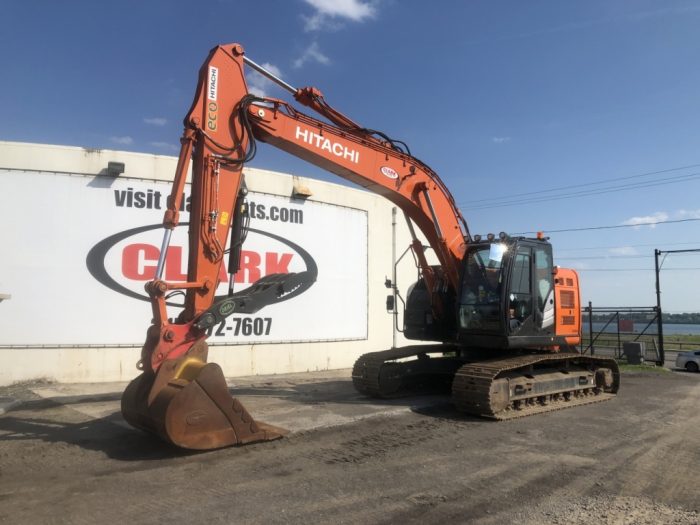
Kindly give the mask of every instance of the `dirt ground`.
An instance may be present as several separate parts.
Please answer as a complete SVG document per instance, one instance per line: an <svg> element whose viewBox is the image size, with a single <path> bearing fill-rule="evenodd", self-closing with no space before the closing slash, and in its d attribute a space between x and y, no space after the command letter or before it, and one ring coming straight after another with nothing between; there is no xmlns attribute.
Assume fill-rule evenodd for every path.
<svg viewBox="0 0 700 525"><path fill-rule="evenodd" d="M293 431L280 441L202 453L183 453L125 425L118 411L122 385L22 385L0 389L0 395L21 401L0 417L0 522L16 524L61 523L443 523L518 524L661 523L697 524L700 520L700 373L624 373L621 391L616 400L500 423L463 416L454 410L445 396L418 397L388 402L368 401L353 391L348 371L330 373L237 380L240 398L257 418Z"/></svg>

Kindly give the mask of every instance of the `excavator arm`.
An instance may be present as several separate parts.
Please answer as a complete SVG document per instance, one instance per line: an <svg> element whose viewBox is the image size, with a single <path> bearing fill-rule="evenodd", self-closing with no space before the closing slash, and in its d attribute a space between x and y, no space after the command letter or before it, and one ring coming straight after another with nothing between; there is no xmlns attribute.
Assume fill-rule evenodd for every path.
<svg viewBox="0 0 700 525"><path fill-rule="evenodd" d="M455 292L459 285L459 268L470 233L445 184L429 167L411 155L405 146L383 134L362 127L327 104L317 88L294 89L246 57L239 43L214 47L201 68L195 98L184 122L184 132L173 186L164 219L164 236L155 278L145 286L152 302L153 318L141 355L142 374L129 385L122 400L122 413L132 425L160 435L164 439L184 448L205 449L278 438L282 431L254 421L237 400L229 396L220 367L206 361L206 329L234 311L252 312L292 292L302 279L297 275L269 276L244 291L224 299L216 300L220 267L223 262L230 230L234 230L228 272L236 273L236 253L240 248L240 217L245 213L243 167L255 154L256 141L266 142L389 199L405 213L413 238L412 247L430 295L435 317L451 315L442 300L447 290ZM190 168L192 173L189 230L188 281L168 283L162 279L164 263L173 229L178 225L184 187ZM326 122L303 113L280 99L255 97L248 92L244 71L245 63L289 90L297 101L330 121ZM185 306L176 321L167 316L166 297L173 291L185 291ZM413 224L423 233L439 262L439 267L430 266Z"/></svg>

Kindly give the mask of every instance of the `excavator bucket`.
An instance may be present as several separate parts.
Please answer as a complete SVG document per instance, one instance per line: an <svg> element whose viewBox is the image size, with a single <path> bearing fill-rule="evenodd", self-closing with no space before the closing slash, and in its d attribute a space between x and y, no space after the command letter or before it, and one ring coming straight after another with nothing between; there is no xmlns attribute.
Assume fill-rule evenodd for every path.
<svg viewBox="0 0 700 525"><path fill-rule="evenodd" d="M206 343L202 342L195 344L194 352L175 360L164 362L156 374L144 372L128 385L122 397L121 407L123 416L128 423L137 428L157 435L164 440L184 449L206 450L277 439L287 432L283 429L255 421L239 401L230 395L221 367L214 363L206 363Z"/></svg>

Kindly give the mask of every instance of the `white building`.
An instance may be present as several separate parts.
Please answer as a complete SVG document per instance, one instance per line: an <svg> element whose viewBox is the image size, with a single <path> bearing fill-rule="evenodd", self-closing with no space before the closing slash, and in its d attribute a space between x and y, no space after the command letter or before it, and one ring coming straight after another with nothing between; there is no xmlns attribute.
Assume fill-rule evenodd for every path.
<svg viewBox="0 0 700 525"><path fill-rule="evenodd" d="M152 278L162 236L161 222L177 158L125 152L0 141L0 247L0 385L43 378L63 382L122 381L135 377L142 344L151 318L151 309L142 285ZM263 170L245 169L253 217L237 291L267 273L317 270L316 281L299 296L267 307L252 316L235 314L209 336L209 360L219 363L227 376L297 372L350 367L360 354L406 343L395 333L393 315L387 312L385 279L392 276L392 238L397 237L395 251L399 256L409 244L408 232L400 211L396 222L389 201L365 191ZM186 226L177 229L166 260L165 280L186 280ZM403 294L418 274L409 254L399 265L399 286ZM307 187L311 195L304 199L294 198L295 188ZM108 170L110 162L123 164L123 173ZM172 317L178 314L178 296L173 297ZM224 295L228 284L222 283L219 293ZM181 220L186 223L189 214L184 209Z"/></svg>

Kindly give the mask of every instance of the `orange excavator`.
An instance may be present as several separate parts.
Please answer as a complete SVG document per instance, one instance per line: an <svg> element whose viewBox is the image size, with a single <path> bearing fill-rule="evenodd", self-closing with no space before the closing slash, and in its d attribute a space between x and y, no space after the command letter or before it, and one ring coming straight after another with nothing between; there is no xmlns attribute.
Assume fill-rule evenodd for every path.
<svg viewBox="0 0 700 525"><path fill-rule="evenodd" d="M551 244L544 238L472 235L446 186L431 168L411 154L406 144L358 124L330 106L317 88L294 88L248 58L238 43L213 48L200 70L195 99L186 117L175 179L164 220L164 236L154 280L145 285L154 311L139 364L143 373L129 384L122 398L122 414L131 425L153 433L182 448L203 450L281 438L283 430L254 420L238 400L230 395L221 367L207 361L206 333L232 313L250 313L292 296L316 277L308 272L268 275L245 290L217 298L220 270L228 250L228 272L235 274L246 227L246 189L242 169L254 156L257 142L266 142L382 196L403 211L412 239L411 248L419 271L418 281L407 291L403 331L406 338L430 342L361 355L353 367L352 380L359 393L388 398L436 386L450 389L456 408L467 413L494 419L508 419L613 398L619 387L619 370L614 360L585 356L575 350L581 339L579 281L575 271L554 266ZM162 279L165 259L173 229L178 225L183 190L191 162L192 172L187 282L167 282ZM296 101L324 119L308 116L283 100L249 94L244 68L250 67L290 92ZM185 307L175 320L168 317L166 299L173 291L185 292ZM430 264L418 229L433 251L439 264Z"/></svg>

